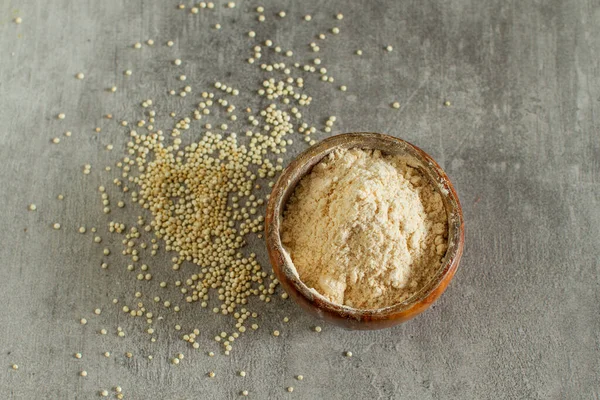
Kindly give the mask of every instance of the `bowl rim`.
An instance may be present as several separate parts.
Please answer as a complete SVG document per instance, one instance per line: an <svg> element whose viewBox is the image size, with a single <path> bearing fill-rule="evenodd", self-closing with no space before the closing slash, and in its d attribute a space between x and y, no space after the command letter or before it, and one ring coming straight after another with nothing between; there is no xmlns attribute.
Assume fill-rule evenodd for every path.
<svg viewBox="0 0 600 400"><path fill-rule="evenodd" d="M423 150L407 141L390 135L372 132L351 132L331 136L300 153L281 173L272 190L267 207L265 226L265 236L269 257L274 271L285 289L290 289L304 298L306 304L310 304L321 318L329 316L337 319L353 319L361 322L378 321L397 318L401 320L409 319L428 308L443 292L456 271L461 258L464 244L464 220L458 196L448 176L435 160ZM367 143L383 142L393 147L392 154L402 151L416 158L426 169L430 179L434 180L438 190L442 196L448 215L448 248L443 262L431 280L407 300L383 308L371 309L358 309L334 303L328 300L314 289L310 289L298 276L290 256L282 244L280 233L284 210L288 200L299 181L311 171L314 166L330 153L338 149L362 148L369 149L378 149L367 145Z"/></svg>

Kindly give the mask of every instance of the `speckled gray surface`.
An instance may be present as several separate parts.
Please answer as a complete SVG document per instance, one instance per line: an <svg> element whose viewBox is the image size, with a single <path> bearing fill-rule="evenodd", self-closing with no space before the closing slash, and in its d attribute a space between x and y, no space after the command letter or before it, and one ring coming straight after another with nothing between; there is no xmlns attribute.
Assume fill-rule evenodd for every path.
<svg viewBox="0 0 600 400"><path fill-rule="evenodd" d="M263 2L267 22L257 23L256 1L240 1L232 11L217 3L214 11L203 10L197 15L178 10L174 1L6 1L0 3L0 198L3 204L0 259L0 397L10 399L97 398L99 390L121 385L128 399L234 399L246 388L253 398L354 399L378 398L427 399L597 399L600 395L600 264L597 252L600 235L600 136L597 113L600 96L600 5L598 1L499 2L495 1L343 1ZM157 291L131 278L115 244L108 271L100 269L103 248L119 241L103 232L103 247L75 231L82 223L105 231L109 219L134 219L140 212L131 205L110 216L103 215L96 187L115 176L101 171L122 153L127 133L115 121L141 117L140 101L151 96L161 112L190 110L200 91L220 79L242 89L239 102L256 108L267 103L253 95L266 75L258 67L245 63L253 43L269 38L292 50L301 62L320 57L336 81L328 85L307 77L305 88L315 100L303 114L319 127L330 114L339 117L333 132L368 130L385 132L407 139L429 152L448 171L462 200L466 223L466 247L461 267L446 293L430 310L403 326L377 332L350 332L326 325L319 335L310 330L317 322L289 302L277 298L268 306L256 304L262 328L237 340L231 357L222 356L212 336L231 327L231 320L192 306L175 317L167 312L154 344L138 322L124 316L110 300L130 298L137 289L149 295ZM201 329L201 352L185 346L171 326L178 322L186 329ZM182 86L175 78L184 70L195 92L184 99L168 97L165 89ZM153 265L157 278L177 279L166 257ZM342 32L321 41L319 54L310 52L309 42L336 25ZM156 46L133 50L132 43L153 38ZM167 359L180 350L187 356L176 368ZM305 147L298 139L285 160ZM123 340L114 335L117 325L129 332ZM250 246L265 260L261 244L257 241ZM181 68L168 65L177 56L185 61ZM81 167L91 163L92 175L82 175ZM83 82L72 77L81 70L87 75ZM120 88L114 95L104 90L114 84ZM254 41L245 35L251 28L258 33ZM24 18L21 26L10 22L16 15ZM114 201L124 196L110 186ZM389 107L394 100L403 104L399 111ZM274 16L281 8L288 13L285 19ZM68 114L63 122L54 117L59 111ZM249 372L245 379L235 375L241 368ZM30 202L38 205L37 212L26 211ZM278 339L269 334L274 328L283 332ZM101 118L105 113L115 114L113 122ZM341 354L348 349L355 354L350 360ZM71 356L79 350L85 356L79 361ZM56 146L49 141L58 135L63 140ZM59 232L50 227L55 221L63 225ZM313 14L311 23L301 20L304 14ZM134 70L130 79L122 75L124 69ZM103 149L110 142L116 146L112 153ZM110 331L105 337L96 333L101 327ZM382 50L388 43L395 48L390 54ZM211 369L217 374L213 380L204 375ZM77 321L84 316L90 322L84 327ZM96 307L104 309L100 317L92 314ZM332 17L338 12L345 14L341 22ZM127 350L135 354L131 360L122 356ZM301 383L293 379L298 373L306 377ZM265 53L265 60L275 61L273 53ZM169 39L176 41L174 48L164 46ZM77 376L85 368L87 379ZM336 89L347 84L347 93Z"/></svg>

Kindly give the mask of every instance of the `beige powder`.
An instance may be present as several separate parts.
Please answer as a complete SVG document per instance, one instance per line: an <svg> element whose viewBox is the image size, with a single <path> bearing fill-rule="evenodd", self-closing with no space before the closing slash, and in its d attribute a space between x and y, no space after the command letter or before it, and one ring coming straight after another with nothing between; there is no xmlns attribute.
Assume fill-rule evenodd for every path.
<svg viewBox="0 0 600 400"><path fill-rule="evenodd" d="M423 286L438 269L447 249L447 216L441 197L417 168L411 167L402 157L382 155L379 151L352 149L332 153L313 168L310 174L300 181L287 205L282 225L282 240L303 282L333 302L361 309L372 309L386 307L406 300Z"/></svg>

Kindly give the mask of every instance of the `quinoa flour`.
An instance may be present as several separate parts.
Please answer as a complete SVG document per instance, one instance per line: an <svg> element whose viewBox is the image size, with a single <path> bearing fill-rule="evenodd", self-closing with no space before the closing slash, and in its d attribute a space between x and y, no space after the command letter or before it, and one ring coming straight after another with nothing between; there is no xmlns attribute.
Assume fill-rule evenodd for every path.
<svg viewBox="0 0 600 400"><path fill-rule="evenodd" d="M288 202L282 225L282 241L288 251L302 281L332 302L360 309L373 309L385 307L404 301L417 292L438 269L447 250L447 215L440 195L420 172L402 157L385 155L377 150L351 149L333 152L313 168L310 174L302 179Z"/></svg>

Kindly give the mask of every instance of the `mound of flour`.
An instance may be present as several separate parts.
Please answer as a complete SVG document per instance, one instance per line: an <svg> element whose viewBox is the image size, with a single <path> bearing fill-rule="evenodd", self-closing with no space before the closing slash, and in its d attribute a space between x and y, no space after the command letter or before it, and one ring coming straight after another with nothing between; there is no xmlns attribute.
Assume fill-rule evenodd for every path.
<svg viewBox="0 0 600 400"><path fill-rule="evenodd" d="M447 215L440 195L418 169L412 167L401 157L384 155L379 151L352 149L332 153L313 168L312 172L299 182L286 207L282 225L282 240L303 282L333 302L361 309L373 309L385 307L404 301L421 288L438 269L447 249Z"/></svg>

